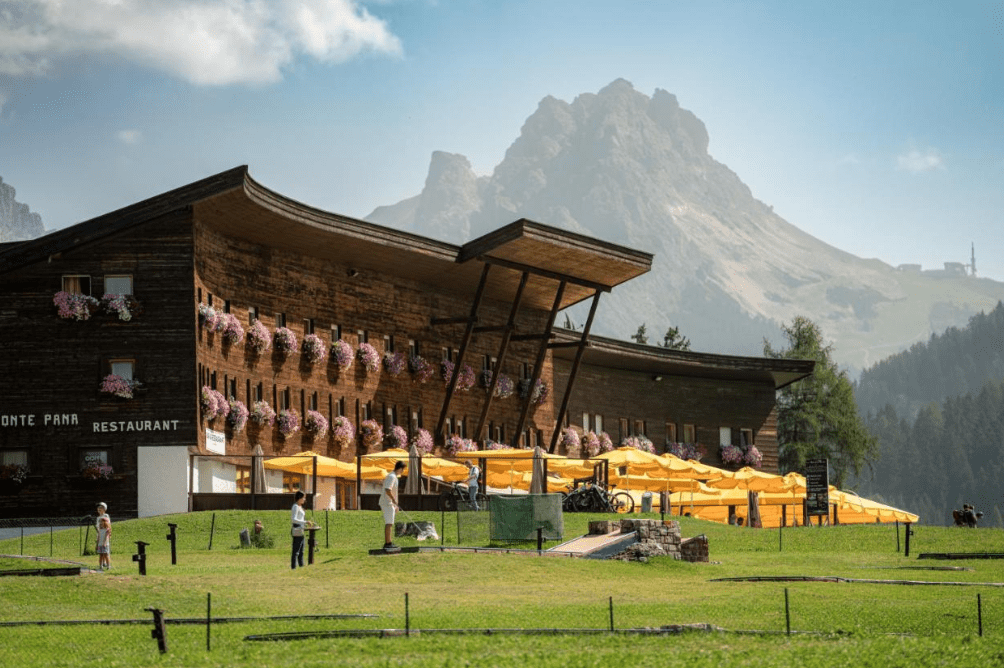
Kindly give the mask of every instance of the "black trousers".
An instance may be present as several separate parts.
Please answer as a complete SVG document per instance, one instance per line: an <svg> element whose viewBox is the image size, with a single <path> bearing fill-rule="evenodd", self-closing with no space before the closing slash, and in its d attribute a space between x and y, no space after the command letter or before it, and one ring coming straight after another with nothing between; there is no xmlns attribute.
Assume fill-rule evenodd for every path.
<svg viewBox="0 0 1004 668"><path fill-rule="evenodd" d="M295 569L299 564L300 568L304 566L303 552L304 550L304 536L292 536L291 568Z"/></svg>

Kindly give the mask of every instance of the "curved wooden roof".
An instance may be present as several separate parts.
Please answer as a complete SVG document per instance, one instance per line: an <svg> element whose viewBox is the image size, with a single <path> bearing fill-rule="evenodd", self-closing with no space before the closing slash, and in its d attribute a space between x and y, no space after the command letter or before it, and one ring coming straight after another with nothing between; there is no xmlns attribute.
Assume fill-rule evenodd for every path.
<svg viewBox="0 0 1004 668"><path fill-rule="evenodd" d="M550 311L559 281L566 280L562 309L650 270L653 255L522 219L470 242L462 247L310 207L262 186L249 175L247 166L241 166L50 234L0 250L0 273L8 272L78 245L89 243L173 211L190 208L199 223L249 242L326 259L350 268L348 279L365 280L366 273L391 274L452 293L474 293L485 261L494 265L486 289L486 298L511 302L523 270L532 274L522 299L525 306Z"/></svg>

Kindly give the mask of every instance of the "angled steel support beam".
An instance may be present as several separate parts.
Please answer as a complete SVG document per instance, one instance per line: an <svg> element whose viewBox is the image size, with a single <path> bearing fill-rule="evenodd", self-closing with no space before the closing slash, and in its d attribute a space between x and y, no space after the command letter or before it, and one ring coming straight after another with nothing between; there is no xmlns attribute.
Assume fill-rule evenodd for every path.
<svg viewBox="0 0 1004 668"><path fill-rule="evenodd" d="M578 347L568 378L558 413L555 420L555 425L548 450L552 455L555 451L558 439L567 409L571 393L584 351L588 346L588 336L598 305L601 292L597 291L594 295L589 314L583 329L580 341L576 343Z"/></svg>
<svg viewBox="0 0 1004 668"><path fill-rule="evenodd" d="M512 333L515 329L515 320L518 313L524 289L530 276L527 272L523 272L512 304L507 322L504 328L499 350L493 371L492 378L487 397L473 435L477 441L481 440L496 387L512 336Z"/></svg>
<svg viewBox="0 0 1004 668"><path fill-rule="evenodd" d="M555 299L542 337L527 395L523 402L521 413L511 443L511 447L517 447L519 436L525 426L535 386L540 377L547 351L547 341L550 337L558 311L560 310L564 291L566 286L566 281L561 280L555 295Z"/></svg>
<svg viewBox="0 0 1004 668"><path fill-rule="evenodd" d="M473 333L474 326L477 320L477 315L487 282L490 268L490 264L485 264L467 322L464 335L454 365L453 371L436 428L436 437L441 443L445 443L444 426L452 399L462 367L464 355Z"/></svg>

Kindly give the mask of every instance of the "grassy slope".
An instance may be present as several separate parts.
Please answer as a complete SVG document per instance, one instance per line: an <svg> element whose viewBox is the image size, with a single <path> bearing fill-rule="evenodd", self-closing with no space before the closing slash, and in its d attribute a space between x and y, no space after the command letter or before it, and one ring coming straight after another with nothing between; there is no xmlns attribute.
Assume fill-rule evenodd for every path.
<svg viewBox="0 0 1004 668"><path fill-rule="evenodd" d="M896 551L896 529L884 525L787 530L779 553L777 531L741 529L682 518L683 535L707 534L713 564L692 564L656 559L646 564L491 555L431 554L370 557L364 551L380 542L379 514L366 512L328 514L330 548L320 550L314 567L291 572L288 567L287 513L218 513L213 552L207 552L211 514L195 514L115 523L112 572L75 578L8 578L0 582L0 620L148 618L145 607L163 607L169 617L204 617L207 591L212 593L214 616L363 613L380 615L373 619L241 623L214 626L213 652L206 653L204 628L169 625L170 654L159 658L147 626L0 627L0 665L82 665L97 658L105 665L280 665L293 656L303 665L465 665L475 661L487 665L818 665L930 665L939 661L954 665L987 665L1004 651L1004 589L982 586L904 586L842 583L710 582L712 578L775 575L832 575L855 578L1004 583L1004 561L942 562L915 559L916 553L934 551L1004 551L1004 532L918 527L908 560ZM247 634L309 629L404 628L404 592L408 593L412 628L606 628L612 596L617 628L704 622L732 631L766 630L770 635L700 634L667 637L609 636L448 636L433 634L407 639L334 639L279 643L244 643ZM236 550L237 532L260 516L277 537L275 550ZM80 535L75 529L53 540L55 558L72 558L79 553ZM149 541L148 577L140 577L129 559L135 539ZM171 567L166 522L179 523L179 564ZM590 515L566 515L566 536L583 533ZM25 539L26 553L49 554L49 535ZM784 589L788 588L793 630L815 633L785 637ZM976 638L976 594L982 596L985 638ZM20 542L0 542L0 553L18 553ZM925 566L968 566L966 571L919 570Z"/></svg>

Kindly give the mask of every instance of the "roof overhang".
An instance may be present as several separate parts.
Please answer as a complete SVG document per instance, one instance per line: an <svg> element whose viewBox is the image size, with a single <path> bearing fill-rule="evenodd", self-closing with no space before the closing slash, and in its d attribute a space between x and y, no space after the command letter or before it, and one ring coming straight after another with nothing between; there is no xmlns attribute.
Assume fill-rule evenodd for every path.
<svg viewBox="0 0 1004 668"><path fill-rule="evenodd" d="M628 370L651 374L653 378L661 376L676 376L772 383L776 390L812 375L816 361L807 360L748 357L674 350L590 335L588 340L589 344L584 353L583 362L591 365ZM574 349L558 347L553 350L554 357L561 359L573 359L575 353ZM573 341L578 339L579 334L566 330L556 330L556 341Z"/></svg>

